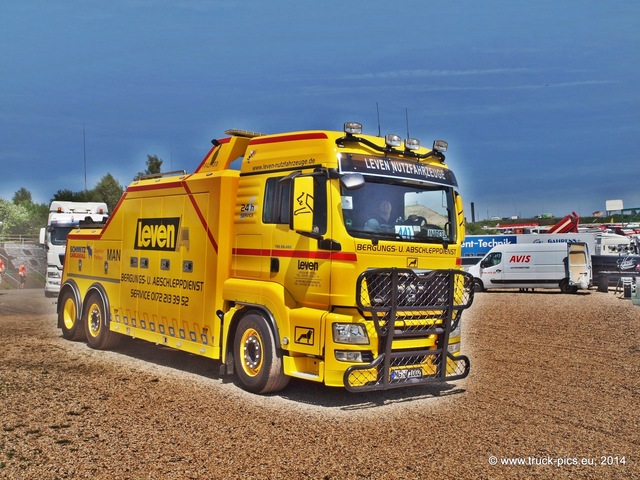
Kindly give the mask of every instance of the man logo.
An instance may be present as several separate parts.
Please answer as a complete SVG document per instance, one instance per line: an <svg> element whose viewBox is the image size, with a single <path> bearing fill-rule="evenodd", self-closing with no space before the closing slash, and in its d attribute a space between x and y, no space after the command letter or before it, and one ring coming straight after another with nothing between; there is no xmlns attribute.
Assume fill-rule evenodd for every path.
<svg viewBox="0 0 640 480"><path fill-rule="evenodd" d="M180 225L180 217L174 217L170 218L144 218L138 219L134 244L134 249L143 250L172 251L176 251L177 241L177 237Z"/></svg>
<svg viewBox="0 0 640 480"><path fill-rule="evenodd" d="M312 328L302 327L295 327L295 343L307 345L314 345L314 331Z"/></svg>

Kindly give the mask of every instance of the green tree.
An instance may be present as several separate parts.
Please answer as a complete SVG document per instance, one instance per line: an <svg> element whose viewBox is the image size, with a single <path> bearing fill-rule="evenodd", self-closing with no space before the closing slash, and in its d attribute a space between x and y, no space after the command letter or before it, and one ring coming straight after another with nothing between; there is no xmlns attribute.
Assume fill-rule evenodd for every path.
<svg viewBox="0 0 640 480"><path fill-rule="evenodd" d="M34 203L31 210L32 222L35 228L36 232L40 233L39 232L40 227L46 226L48 222L49 209L49 205L41 203Z"/></svg>
<svg viewBox="0 0 640 480"><path fill-rule="evenodd" d="M19 235L28 233L29 225L29 217L27 208L23 205L19 205L2 199L0 202L0 219L3 223L2 228L2 232L3 236L10 235Z"/></svg>
<svg viewBox="0 0 640 480"><path fill-rule="evenodd" d="M33 204L31 193L25 188L21 187L18 191L16 191L14 195L12 200L14 204L18 205L23 204L29 205Z"/></svg>
<svg viewBox="0 0 640 480"><path fill-rule="evenodd" d="M53 196L52 201L74 201L75 195L75 193L68 189L59 189Z"/></svg>
<svg viewBox="0 0 640 480"><path fill-rule="evenodd" d="M0 198L0 221L2 221L2 228L0 231L3 236L12 235L37 235L40 228L46 225L48 214L48 207L44 204L34 203L30 192L23 187L14 194L12 203Z"/></svg>
<svg viewBox="0 0 640 480"><path fill-rule="evenodd" d="M138 172L134 178L134 181L140 180L141 177L145 175L152 175L161 173L161 168L163 161L155 155L147 155L147 159L146 163L147 167L144 172Z"/></svg>
<svg viewBox="0 0 640 480"><path fill-rule="evenodd" d="M111 174L106 174L98 183L92 191L91 190L93 201L106 202L110 212L112 212L120 199L124 191L123 187L116 180Z"/></svg>
<svg viewBox="0 0 640 480"><path fill-rule="evenodd" d="M56 192L51 200L60 201L87 202L92 201L92 195L91 190L85 190L77 192L74 192L68 189L61 189Z"/></svg>

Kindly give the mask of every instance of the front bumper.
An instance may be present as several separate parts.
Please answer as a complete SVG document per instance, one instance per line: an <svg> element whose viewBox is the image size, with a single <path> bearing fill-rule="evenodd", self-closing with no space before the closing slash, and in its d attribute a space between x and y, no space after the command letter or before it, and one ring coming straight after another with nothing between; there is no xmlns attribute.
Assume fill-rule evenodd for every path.
<svg viewBox="0 0 640 480"><path fill-rule="evenodd" d="M379 352L376 358L368 364L354 365L347 368L343 377L345 389L355 392L390 389L410 385L437 383L465 378L470 370L470 361L465 355L453 355L449 350L450 333L458 326L463 310L471 306L473 299L473 276L460 270L438 270L419 275L410 269L371 269L359 276L357 284L357 303L361 314L373 323L378 337ZM409 339L435 338L432 348L403 348Z"/></svg>

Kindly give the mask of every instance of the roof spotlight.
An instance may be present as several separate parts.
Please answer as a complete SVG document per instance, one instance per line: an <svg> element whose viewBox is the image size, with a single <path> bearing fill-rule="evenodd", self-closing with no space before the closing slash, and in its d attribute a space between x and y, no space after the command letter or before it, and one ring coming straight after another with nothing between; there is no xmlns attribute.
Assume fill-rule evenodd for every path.
<svg viewBox="0 0 640 480"><path fill-rule="evenodd" d="M348 134L361 134L362 132L362 126L360 123L356 122L345 122L344 125L344 132Z"/></svg>
<svg viewBox="0 0 640 480"><path fill-rule="evenodd" d="M420 141L417 139L412 138L408 138L406 139L405 140L405 149L408 150L418 150L420 147Z"/></svg>
<svg viewBox="0 0 640 480"><path fill-rule="evenodd" d="M436 151L443 153L447 151L448 145L447 141L441 140L435 140L433 143L433 150Z"/></svg>
<svg viewBox="0 0 640 480"><path fill-rule="evenodd" d="M389 147L396 147L400 146L402 142L402 138L398 135L394 134L389 134L385 136L385 142L388 148Z"/></svg>

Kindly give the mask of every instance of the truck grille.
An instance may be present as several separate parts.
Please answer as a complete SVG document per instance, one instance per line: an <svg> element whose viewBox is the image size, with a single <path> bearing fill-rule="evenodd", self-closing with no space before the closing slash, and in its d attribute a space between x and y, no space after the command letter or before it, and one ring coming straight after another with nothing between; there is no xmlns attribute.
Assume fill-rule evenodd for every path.
<svg viewBox="0 0 640 480"><path fill-rule="evenodd" d="M354 391L385 389L407 385L452 380L466 377L470 367L468 358L462 355L454 356L448 352L449 334L458 326L463 310L471 306L473 299L473 276L458 270L438 270L419 275L410 269L371 269L359 276L356 288L357 305L362 315L373 323L379 339L379 350L377 358L370 364L349 367L345 373L345 388ZM412 338L434 336L435 344L433 348L419 349L394 348L394 339Z"/></svg>

